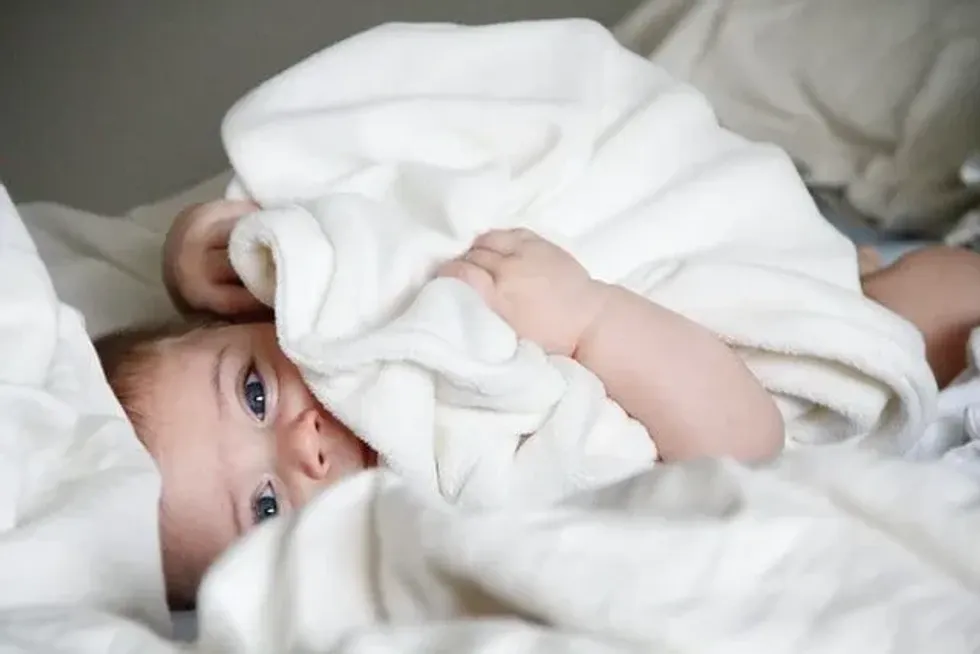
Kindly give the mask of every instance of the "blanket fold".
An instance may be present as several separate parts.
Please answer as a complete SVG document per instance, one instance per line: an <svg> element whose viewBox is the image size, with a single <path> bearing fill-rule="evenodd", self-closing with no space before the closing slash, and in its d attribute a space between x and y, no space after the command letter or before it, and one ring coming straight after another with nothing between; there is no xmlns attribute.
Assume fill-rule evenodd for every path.
<svg viewBox="0 0 980 654"><path fill-rule="evenodd" d="M740 353L783 410L789 443L860 442L887 451L905 451L931 415L937 390L924 358L922 338L913 326L868 300L861 294L854 246L822 219L787 156L775 147L751 143L719 127L704 97L618 45L605 29L588 20L563 20L474 27L394 24L375 28L327 49L261 85L231 108L222 129L236 177L228 194L252 196L266 209L239 222L230 243L233 264L250 290L276 309L279 340L319 400L383 456L389 466L434 493L469 504L548 503L578 489L615 481L652 465L657 455L645 430L608 399L594 374L521 340L463 283L430 277L439 264L465 250L476 235L491 228L527 226L571 251L595 277L625 286L712 329Z"/></svg>
<svg viewBox="0 0 980 654"><path fill-rule="evenodd" d="M614 485L585 492L542 510L509 507L472 511L421 500L404 481L387 471L369 471L338 485L295 514L266 524L236 546L209 572L198 601L203 636L199 651L255 653L282 651L325 652L395 651L402 652L605 652L702 653L757 652L812 654L867 651L895 654L975 653L980 639L980 570L975 553L975 534L980 525L977 484L940 465L916 465L863 451L835 452L824 448L789 453L771 466L750 468L723 461L700 461L659 467ZM527 632L530 628L566 641L539 641ZM470 641L459 635L483 627Z"/></svg>

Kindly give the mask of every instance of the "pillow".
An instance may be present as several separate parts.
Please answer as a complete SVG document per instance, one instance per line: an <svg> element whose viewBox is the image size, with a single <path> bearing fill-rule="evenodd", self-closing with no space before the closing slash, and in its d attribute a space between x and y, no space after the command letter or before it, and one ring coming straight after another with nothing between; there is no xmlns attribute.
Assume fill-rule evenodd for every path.
<svg viewBox="0 0 980 654"><path fill-rule="evenodd" d="M0 611L82 606L131 617L162 631L169 630L162 575L157 514L159 479L151 458L141 446L107 384L79 313L60 301L34 246L4 187L0 185L0 514Z"/></svg>
<svg viewBox="0 0 980 654"><path fill-rule="evenodd" d="M778 143L798 161L810 185L842 187L850 204L885 228L895 231L942 232L980 198L980 193L966 189L956 175L961 165L980 145L980 6L975 0L861 0L747 0L743 2L717 2L713 0L647 0L617 27L616 34L626 45L696 86L709 97L724 125L750 138Z"/></svg>

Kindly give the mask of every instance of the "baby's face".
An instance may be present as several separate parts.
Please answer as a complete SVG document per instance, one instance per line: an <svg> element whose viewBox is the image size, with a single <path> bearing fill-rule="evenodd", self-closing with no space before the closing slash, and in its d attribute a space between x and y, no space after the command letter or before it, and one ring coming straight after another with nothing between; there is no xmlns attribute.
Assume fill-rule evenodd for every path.
<svg viewBox="0 0 980 654"><path fill-rule="evenodd" d="M143 441L156 460L163 479L161 511L166 537L165 546L180 549L179 557L199 572L238 537L259 522L301 506L322 488L375 463L373 453L313 398L295 368L278 347L272 324L249 324L202 330L169 347L153 371L142 408L145 414Z"/></svg>

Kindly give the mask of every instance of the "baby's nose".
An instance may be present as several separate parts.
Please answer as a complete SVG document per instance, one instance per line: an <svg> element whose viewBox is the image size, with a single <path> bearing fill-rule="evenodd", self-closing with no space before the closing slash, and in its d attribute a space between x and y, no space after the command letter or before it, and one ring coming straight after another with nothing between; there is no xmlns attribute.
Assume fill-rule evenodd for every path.
<svg viewBox="0 0 980 654"><path fill-rule="evenodd" d="M325 418L313 407L303 412L294 423L288 434L288 440L287 445L292 459L302 470L304 474L313 480L320 481L326 478L330 468Z"/></svg>

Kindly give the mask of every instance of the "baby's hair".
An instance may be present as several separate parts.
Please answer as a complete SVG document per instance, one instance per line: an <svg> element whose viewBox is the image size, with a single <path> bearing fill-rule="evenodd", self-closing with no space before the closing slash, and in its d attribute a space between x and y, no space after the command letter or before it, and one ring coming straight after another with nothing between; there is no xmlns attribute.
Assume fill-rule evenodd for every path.
<svg viewBox="0 0 980 654"><path fill-rule="evenodd" d="M182 342L200 332L225 326L230 323L211 319L202 319L127 328L104 335L94 340L94 345L108 383L132 425L137 437L145 446L149 427L144 407L154 369L169 346ZM187 569L187 563L180 555L180 549L171 547L167 516L161 515L160 534L169 603L174 610L192 607L199 579Z"/></svg>

